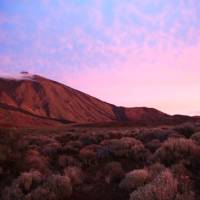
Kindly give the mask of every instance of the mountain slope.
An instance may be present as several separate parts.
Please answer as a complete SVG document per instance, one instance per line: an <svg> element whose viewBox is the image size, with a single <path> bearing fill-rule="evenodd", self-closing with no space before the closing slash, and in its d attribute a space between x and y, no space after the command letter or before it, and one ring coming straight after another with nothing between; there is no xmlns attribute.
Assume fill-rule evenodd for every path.
<svg viewBox="0 0 200 200"><path fill-rule="evenodd" d="M112 105L103 102L97 99L83 93L75 90L71 88L50 80L44 78L39 76L34 76L30 79L23 79L19 80L11 79L0 79L0 103L12 106L29 112L36 115L45 117L54 118L62 120L65 119L74 122L86 122L111 121L115 119L115 115L112 111Z"/></svg>
<svg viewBox="0 0 200 200"><path fill-rule="evenodd" d="M27 112L23 111L21 111L18 109L13 108L5 106L6 105L0 105L0 126L3 127L25 127L30 127L35 126L39 127L54 126L58 126L60 125L60 121L46 118L35 116Z"/></svg>
<svg viewBox="0 0 200 200"><path fill-rule="evenodd" d="M59 83L37 75L32 75L27 73L23 73L17 77L4 77L0 78L0 104L5 107L5 105L10 112L10 108L16 108L15 112L24 112L35 117L46 119L55 120L63 122L87 123L112 122L130 122L150 124L161 123L171 120L171 116L170 116L155 109L142 107L132 108L117 107L117 106L104 102L98 99Z"/></svg>

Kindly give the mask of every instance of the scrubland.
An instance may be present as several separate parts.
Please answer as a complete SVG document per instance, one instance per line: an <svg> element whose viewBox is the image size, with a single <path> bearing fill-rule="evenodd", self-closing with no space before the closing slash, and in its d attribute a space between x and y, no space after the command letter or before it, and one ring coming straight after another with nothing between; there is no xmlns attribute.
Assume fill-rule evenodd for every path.
<svg viewBox="0 0 200 200"><path fill-rule="evenodd" d="M74 200L138 200L196 200L200 199L200 124L196 123L186 123L181 125L171 126L147 127L109 127L105 128L85 127L49 128L19 129L0 128L0 199L5 200L65 200L69 199Z"/></svg>

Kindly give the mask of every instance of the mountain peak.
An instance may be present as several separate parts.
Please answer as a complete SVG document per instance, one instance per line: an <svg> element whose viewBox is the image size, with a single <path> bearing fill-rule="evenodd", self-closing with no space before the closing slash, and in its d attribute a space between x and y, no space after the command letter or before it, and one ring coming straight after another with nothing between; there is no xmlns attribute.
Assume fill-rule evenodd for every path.
<svg viewBox="0 0 200 200"><path fill-rule="evenodd" d="M74 89L63 85L63 84L53 81L41 76L29 73L29 72L24 71L18 74L10 75L4 74L0 75L0 111L3 113L8 113L10 117L15 120L20 118L15 116L23 115L22 119L26 118L24 114L31 116L30 120L34 125L35 118L32 121L32 117L34 117L42 119L55 120L61 122L88 123L105 123L122 122L138 124L164 124L169 123L172 119L172 117L155 109L143 107L128 108L115 106L115 105L104 102L96 98ZM1 118L6 120L6 116ZM1 119L0 120L1 125Z"/></svg>
<svg viewBox="0 0 200 200"><path fill-rule="evenodd" d="M33 80L36 75L34 74L28 73L30 72L23 71L22 72L13 74L0 73L0 79L14 80L18 81L23 80Z"/></svg>

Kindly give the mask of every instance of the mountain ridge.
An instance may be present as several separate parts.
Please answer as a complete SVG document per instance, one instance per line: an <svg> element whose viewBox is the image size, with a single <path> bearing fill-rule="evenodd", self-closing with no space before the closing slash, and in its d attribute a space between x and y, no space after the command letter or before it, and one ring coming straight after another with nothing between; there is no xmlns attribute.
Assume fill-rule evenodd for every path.
<svg viewBox="0 0 200 200"><path fill-rule="evenodd" d="M15 112L22 112L25 114L31 115L35 118L39 118L43 120L50 120L59 121L62 123L101 123L124 122L147 124L154 124L171 123L173 120L173 116L167 114L153 108L141 107L131 107L129 108L108 103L97 98L53 80L37 75L33 75L26 72L21 73L17 78L0 77L0 107L7 107L7 110L15 109ZM0 125L2 120L0 118Z"/></svg>

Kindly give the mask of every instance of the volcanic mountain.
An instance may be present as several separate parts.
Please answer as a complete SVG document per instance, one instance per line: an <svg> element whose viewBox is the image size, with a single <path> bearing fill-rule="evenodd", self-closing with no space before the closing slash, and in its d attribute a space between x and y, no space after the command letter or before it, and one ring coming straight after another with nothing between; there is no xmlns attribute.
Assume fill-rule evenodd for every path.
<svg viewBox="0 0 200 200"><path fill-rule="evenodd" d="M138 124L158 124L169 123L176 118L178 121L180 117L171 116L152 108L139 107L131 108L119 107L102 101L89 95L62 84L37 75L34 75L24 72L19 75L14 77L10 76L0 76L0 125L12 125L16 126L31 125L57 125L63 123L102 123L125 122ZM190 117L181 117L181 119L187 120Z"/></svg>

